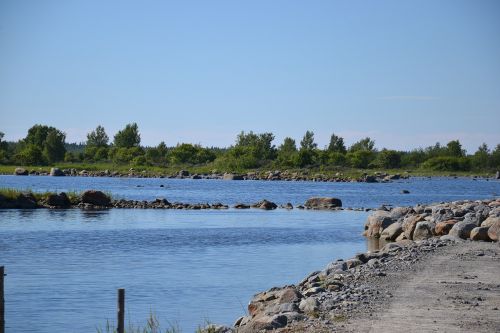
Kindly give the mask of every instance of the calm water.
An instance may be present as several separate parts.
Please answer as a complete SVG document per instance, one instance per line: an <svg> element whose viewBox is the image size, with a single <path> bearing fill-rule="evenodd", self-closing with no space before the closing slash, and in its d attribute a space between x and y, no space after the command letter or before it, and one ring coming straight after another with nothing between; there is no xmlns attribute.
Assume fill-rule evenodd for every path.
<svg viewBox="0 0 500 333"><path fill-rule="evenodd" d="M114 320L116 308L116 289L122 287L127 289L127 312L132 323L143 323L152 309L163 322L177 322L184 332L192 332L207 319L214 322L230 324L245 311L246 305L254 293L275 286L299 282L307 273L322 268L333 259L349 257L367 248L365 240L360 236L367 213L346 211L338 212L232 210L225 211L114 210L93 212L74 210L47 211L0 210L0 265L5 265L8 274L5 285L7 332L95 332L96 325L104 326L106 319ZM383 184L235 181L87 178L22 177L0 176L0 187L30 188L34 190L79 190L94 188L109 191L116 197L151 199L162 196L172 201L195 202L253 202L265 198L280 203L302 203L311 195L327 195L340 197L347 207L376 207L383 203L398 205L471 198L486 198L500 193L500 183L496 181L461 179L414 180ZM411 191L410 195L398 194L403 188Z"/></svg>

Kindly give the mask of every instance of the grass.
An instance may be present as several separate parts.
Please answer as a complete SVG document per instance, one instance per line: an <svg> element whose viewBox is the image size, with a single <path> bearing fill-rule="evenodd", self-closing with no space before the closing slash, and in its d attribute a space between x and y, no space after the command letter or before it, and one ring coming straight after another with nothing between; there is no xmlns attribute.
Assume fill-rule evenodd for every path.
<svg viewBox="0 0 500 333"><path fill-rule="evenodd" d="M176 324L169 323L167 328L162 329L158 317L152 312L151 312L144 327L135 326L130 322L125 329L125 333L180 333L182 332L178 325ZM96 328L97 333L117 333L117 328L113 325L108 320L104 328Z"/></svg>
<svg viewBox="0 0 500 333"><path fill-rule="evenodd" d="M0 188L0 195L4 196L8 200L16 200L20 194L29 194L33 196L36 200L38 202L46 199L49 195L58 193L49 191L43 192L35 192L30 189L24 190L15 189L11 188ZM72 204L78 204L80 201L81 193L76 191L68 191L70 192L65 192L69 199ZM111 194L107 192L105 194L111 198Z"/></svg>

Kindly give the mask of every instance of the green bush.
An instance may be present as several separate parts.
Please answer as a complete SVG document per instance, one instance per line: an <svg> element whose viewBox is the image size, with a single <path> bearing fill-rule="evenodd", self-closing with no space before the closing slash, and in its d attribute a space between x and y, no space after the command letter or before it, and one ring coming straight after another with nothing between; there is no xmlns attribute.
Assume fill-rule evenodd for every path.
<svg viewBox="0 0 500 333"><path fill-rule="evenodd" d="M436 171L468 171L471 169L471 165L470 160L464 157L441 156L439 157L435 157L430 159L423 163L421 167L424 169L428 169Z"/></svg>

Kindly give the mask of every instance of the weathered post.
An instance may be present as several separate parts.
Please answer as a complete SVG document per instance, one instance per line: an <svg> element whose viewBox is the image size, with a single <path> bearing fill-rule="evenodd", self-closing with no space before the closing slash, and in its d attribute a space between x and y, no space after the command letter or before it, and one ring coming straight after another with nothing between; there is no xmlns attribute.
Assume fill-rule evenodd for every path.
<svg viewBox="0 0 500 333"><path fill-rule="evenodd" d="M118 307L117 318L118 322L117 327L117 333L124 333L125 331L125 289L121 288L119 289L118 290ZM5 332L0 332L0 333L4 333Z"/></svg>
<svg viewBox="0 0 500 333"><path fill-rule="evenodd" d="M5 333L5 323L4 312L5 314L4 307L4 266L0 266L0 333Z"/></svg>

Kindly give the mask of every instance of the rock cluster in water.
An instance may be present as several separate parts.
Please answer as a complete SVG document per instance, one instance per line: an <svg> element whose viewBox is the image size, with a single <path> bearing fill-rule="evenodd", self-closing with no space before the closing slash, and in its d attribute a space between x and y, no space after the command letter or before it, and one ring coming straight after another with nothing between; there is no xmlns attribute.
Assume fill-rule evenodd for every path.
<svg viewBox="0 0 500 333"><path fill-rule="evenodd" d="M306 172L274 171L260 172L250 172L243 174L221 173L216 172L201 174L192 174L186 170L181 170L177 173L173 174L162 174L145 171L137 171L131 167L127 173L107 170L101 171L94 171L70 169L51 168L50 171L42 170L28 170L24 168L16 168L13 174L19 176L35 175L66 176L99 177L116 177L153 178L199 179L247 180L286 181L307 181L330 182L366 182L370 183L383 182L390 182L394 180L405 179L409 178L408 174L404 175L396 174L391 175L386 173L376 172L372 175L365 174L358 178L353 178L345 176L341 173L337 173L333 176L328 176L318 173L311 175Z"/></svg>

